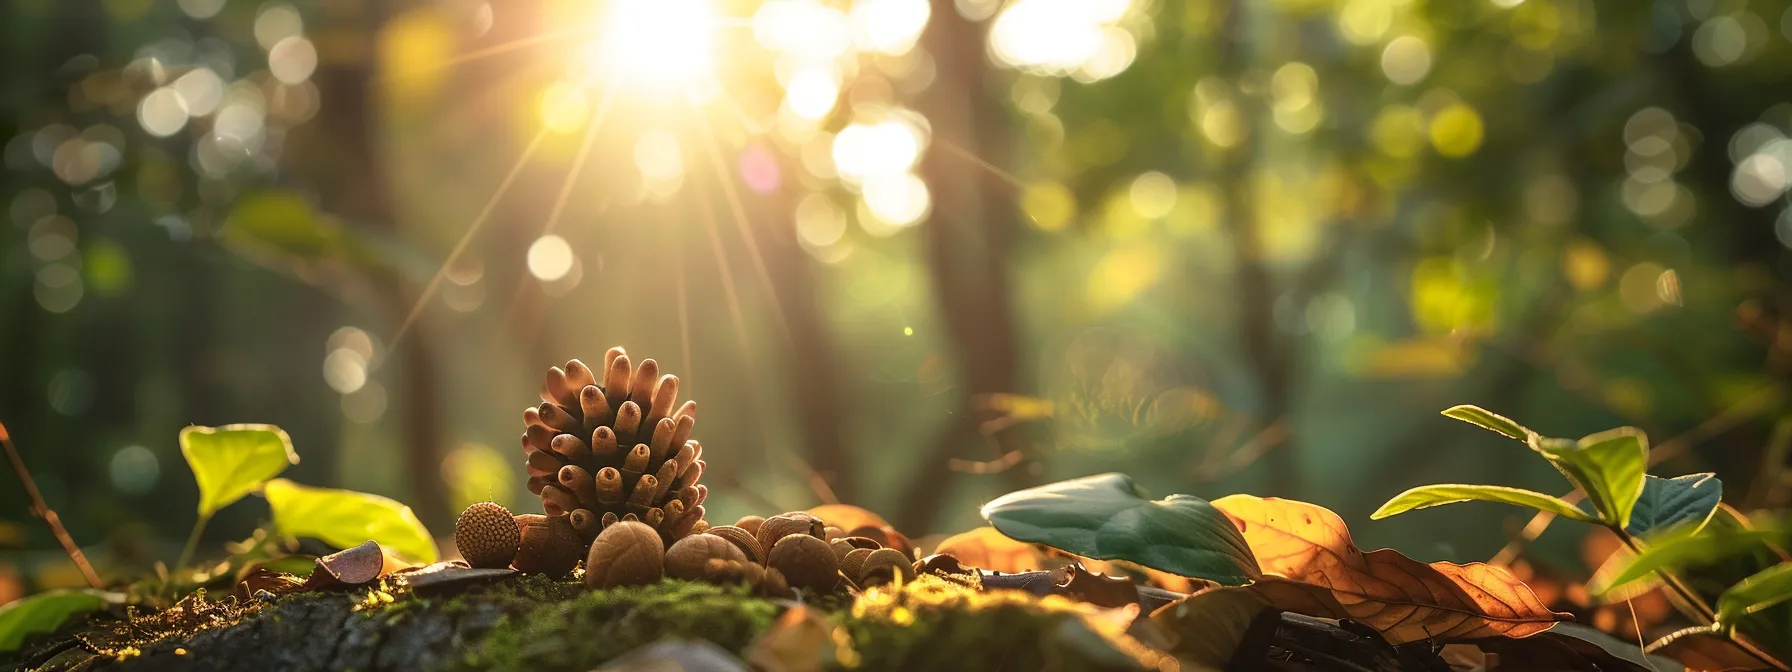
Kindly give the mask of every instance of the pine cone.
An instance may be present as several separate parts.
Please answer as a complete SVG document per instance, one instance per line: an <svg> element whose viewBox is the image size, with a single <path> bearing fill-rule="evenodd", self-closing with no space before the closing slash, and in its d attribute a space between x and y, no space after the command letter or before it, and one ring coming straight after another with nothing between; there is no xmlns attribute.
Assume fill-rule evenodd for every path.
<svg viewBox="0 0 1792 672"><path fill-rule="evenodd" d="M695 401L677 406L678 377L660 374L657 362L647 358L634 368L622 347L609 349L600 375L576 359L549 370L541 394L544 404L524 410L526 430L522 437L530 492L540 496L548 515L570 514L573 525L587 546L604 528L626 519L653 527L667 546L708 525L703 520L707 487L697 483L705 468L700 444L690 438L695 419Z"/></svg>

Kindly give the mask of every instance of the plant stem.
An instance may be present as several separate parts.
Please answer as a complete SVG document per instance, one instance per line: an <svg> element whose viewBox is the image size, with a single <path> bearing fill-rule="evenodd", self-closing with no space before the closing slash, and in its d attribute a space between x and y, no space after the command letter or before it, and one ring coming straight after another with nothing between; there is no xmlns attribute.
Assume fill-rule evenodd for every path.
<svg viewBox="0 0 1792 672"><path fill-rule="evenodd" d="M104 588L103 583L63 525L55 511L48 506L10 437L4 425L0 423L0 443L4 448L7 457L29 500L32 514L41 518L90 586L95 589Z"/></svg>
<svg viewBox="0 0 1792 672"><path fill-rule="evenodd" d="M1688 617L1703 626L1673 633L1648 646L1650 650L1663 646L1681 637L1694 634L1701 634L1699 630L1722 637L1750 655L1778 670L1792 670L1787 664L1760 648L1730 627L1718 625L1715 612L1710 605L1673 573L1658 569L1655 573L1678 599L1673 601ZM1619 526L1608 526L1633 553L1642 554L1642 548L1635 538Z"/></svg>
<svg viewBox="0 0 1792 672"><path fill-rule="evenodd" d="M174 568L176 575L185 570L195 551L196 547L209 520L210 515L203 515L198 518L186 542Z"/></svg>

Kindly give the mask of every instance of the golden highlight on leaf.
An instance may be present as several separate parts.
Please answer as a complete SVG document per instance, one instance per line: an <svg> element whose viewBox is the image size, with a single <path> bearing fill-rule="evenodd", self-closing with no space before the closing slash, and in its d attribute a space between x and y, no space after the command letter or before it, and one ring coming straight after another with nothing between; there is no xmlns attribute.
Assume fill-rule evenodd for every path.
<svg viewBox="0 0 1792 672"><path fill-rule="evenodd" d="M1515 505L1554 514L1572 520L1596 523L1596 519L1566 501L1543 493L1513 487L1485 485L1438 484L1413 488L1391 499L1371 515L1371 519L1378 520L1409 511L1468 501L1485 501Z"/></svg>
<svg viewBox="0 0 1792 672"><path fill-rule="evenodd" d="M1536 433L1510 419L1473 405L1459 405L1442 411L1443 415L1485 428L1513 439L1524 440Z"/></svg>
<svg viewBox="0 0 1792 672"><path fill-rule="evenodd" d="M1393 644L1448 637L1527 636L1542 632L1570 616L1550 611L1528 586L1503 568L1483 564L1421 563L1388 548L1366 553L1355 547L1341 518L1323 507L1298 501L1235 494L1213 502L1243 534L1263 571L1287 579L1265 578L1245 587L1281 608L1317 616L1347 617L1379 630Z"/></svg>

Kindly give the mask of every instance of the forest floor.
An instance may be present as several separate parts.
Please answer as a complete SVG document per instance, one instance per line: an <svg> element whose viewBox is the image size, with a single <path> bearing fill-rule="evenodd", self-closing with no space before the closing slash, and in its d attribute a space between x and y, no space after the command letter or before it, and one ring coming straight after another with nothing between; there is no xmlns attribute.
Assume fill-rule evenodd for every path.
<svg viewBox="0 0 1792 672"><path fill-rule="evenodd" d="M927 578L897 589L879 589L855 600L841 596L806 602L755 597L742 589L670 580L644 587L590 590L577 581L513 575L490 581L425 590L391 584L247 599L190 597L171 608L152 612L127 610L93 616L31 641L15 660L0 659L0 668L79 670L277 669L282 670L587 670L612 665L619 669L641 669L634 663L677 662L685 670L818 669L902 670L1001 669L1115 670L1154 667L1161 657L1124 634L1124 626L1108 629L1071 602L1055 597L1038 598L1021 591L967 591Z"/></svg>

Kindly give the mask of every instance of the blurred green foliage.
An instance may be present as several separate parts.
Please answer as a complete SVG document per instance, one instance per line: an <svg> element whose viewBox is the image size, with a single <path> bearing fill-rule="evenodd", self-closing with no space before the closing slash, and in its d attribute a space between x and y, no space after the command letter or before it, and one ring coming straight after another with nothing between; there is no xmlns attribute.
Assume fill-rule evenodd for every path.
<svg viewBox="0 0 1792 672"><path fill-rule="evenodd" d="M528 164L509 172L540 126L542 92L567 76L570 48L550 42L448 66L446 60L560 29L567 2L533 9L475 2L329 3L103 0L21 0L1 7L0 182L0 412L74 534L110 567L143 569L175 555L196 490L175 468L177 430L191 423L267 422L285 427L308 451L289 476L389 496L440 522L473 497L523 505L514 439L544 367L620 344L678 374L701 405L713 520L811 506L832 487L918 535L970 528L979 504L1019 485L1120 470L1151 491L1298 495L1358 521L1394 492L1425 482L1487 482L1550 490L1553 471L1486 437L1453 432L1434 410L1460 402L1504 409L1551 434L1575 436L1624 423L1653 433L1667 473L1716 471L1746 507L1786 504L1785 451L1765 451L1784 405L1792 166L1792 35L1785 1L1695 0L1135 0L1090 23L1104 47L1069 65L1028 61L1026 13L979 0L937 1L915 51L856 57L832 111L793 141L772 57L727 59L726 101L704 109L734 182L722 190L687 109L623 102L611 109L564 210L554 208L583 136L555 131ZM906 228L880 223L861 190L813 169L834 164L822 139L885 107L925 110L932 138L919 169L934 197L931 215ZM1357 528L1364 545L1393 544L1424 559L1486 559L1511 511L1456 506ZM14 490L0 489L0 562L38 586L68 585L70 575ZM682 187L662 198L636 168L637 137L666 127L681 155ZM975 253L1006 285L988 292L951 274L954 255ZM1572 533L1550 532L1537 550L1546 564L1580 574ZM238 531L269 515L257 504L221 512ZM744 167L770 164L778 186L760 191ZM487 222L452 264L443 265L474 220ZM763 3L723 2L721 12L747 17ZM308 47L315 73L287 70Z"/></svg>

